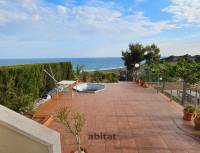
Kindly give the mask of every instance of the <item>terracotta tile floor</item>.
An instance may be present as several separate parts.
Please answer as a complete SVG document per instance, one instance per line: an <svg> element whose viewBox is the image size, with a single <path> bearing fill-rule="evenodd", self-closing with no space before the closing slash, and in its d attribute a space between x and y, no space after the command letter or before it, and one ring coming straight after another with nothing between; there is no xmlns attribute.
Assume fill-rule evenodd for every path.
<svg viewBox="0 0 200 153"><path fill-rule="evenodd" d="M174 105L170 104L169 100L157 93L153 89L147 88L149 89L142 88L131 82L122 82L114 84L106 84L106 90L102 92L93 94L85 93L77 93L72 96L68 93L63 94L56 96L50 101L39 107L36 115L53 115L60 106L69 106L74 110L84 113L86 118L86 124L83 131L82 142L83 146L88 149L88 153L200 153L200 146L199 141L190 135L179 127L176 123L177 120L182 126L182 114ZM72 148L74 148L74 139L59 122L53 121L47 126L61 133L62 153L69 153ZM87 135L101 132L107 134L116 134L117 136L116 140L89 140Z"/></svg>

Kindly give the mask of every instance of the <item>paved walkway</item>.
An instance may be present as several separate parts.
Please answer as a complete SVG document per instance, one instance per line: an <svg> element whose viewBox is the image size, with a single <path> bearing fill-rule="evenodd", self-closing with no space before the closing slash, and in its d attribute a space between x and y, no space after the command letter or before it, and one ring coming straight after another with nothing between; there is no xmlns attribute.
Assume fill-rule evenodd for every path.
<svg viewBox="0 0 200 153"><path fill-rule="evenodd" d="M59 107L64 106L69 106L74 110L84 113L86 118L86 124L83 131L84 134L82 138L83 147L87 148L88 153L200 153L200 145L198 140L192 137L186 132L183 131L176 123L177 120L182 125L182 115L168 100L151 89L142 88L131 82L123 82L125 83L106 84L106 90L102 92L94 94L82 93L78 93L72 96L69 93L60 95L55 97L51 100L40 107L36 114L39 115L45 115L54 114ZM63 126L55 121L53 121L47 126L61 133L62 149L63 153L68 153L74 146L74 140L70 133L66 132ZM89 139L89 135L93 135L98 134L104 134L111 135L108 140L100 139L102 140L93 140ZM116 139L111 139L115 136L116 134Z"/></svg>

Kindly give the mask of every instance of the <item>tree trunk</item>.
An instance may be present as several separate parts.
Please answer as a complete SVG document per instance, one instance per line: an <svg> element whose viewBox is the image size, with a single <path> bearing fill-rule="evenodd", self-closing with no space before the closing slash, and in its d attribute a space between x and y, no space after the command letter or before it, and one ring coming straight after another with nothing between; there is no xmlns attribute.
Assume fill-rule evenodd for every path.
<svg viewBox="0 0 200 153"><path fill-rule="evenodd" d="M183 87L182 100L182 105L185 105L186 96L187 84L184 79L183 82Z"/></svg>
<svg viewBox="0 0 200 153"><path fill-rule="evenodd" d="M80 136L76 135L76 141L77 145L78 153L82 153L81 152L80 140Z"/></svg>
<svg viewBox="0 0 200 153"><path fill-rule="evenodd" d="M148 82L152 81L151 80L151 74L149 68L148 70Z"/></svg>
<svg viewBox="0 0 200 153"><path fill-rule="evenodd" d="M166 82L164 78L163 79L162 88L161 92L164 93L165 86Z"/></svg>
<svg viewBox="0 0 200 153"><path fill-rule="evenodd" d="M136 80L135 79L135 72L133 68L132 73L132 81Z"/></svg>
<svg viewBox="0 0 200 153"><path fill-rule="evenodd" d="M135 71L135 81L137 81L138 80L137 75L137 68Z"/></svg>

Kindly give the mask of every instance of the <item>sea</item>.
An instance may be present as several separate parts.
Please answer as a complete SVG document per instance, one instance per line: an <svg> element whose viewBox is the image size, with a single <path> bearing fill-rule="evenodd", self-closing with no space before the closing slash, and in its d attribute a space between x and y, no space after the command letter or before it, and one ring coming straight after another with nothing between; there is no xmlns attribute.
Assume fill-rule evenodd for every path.
<svg viewBox="0 0 200 153"><path fill-rule="evenodd" d="M119 68L123 68L124 67L124 63L121 57L100 57L96 58L48 58L22 59L0 59L0 66L9 66L13 65L30 64L41 63L58 62L63 62L67 61L72 63L73 65L73 69L75 69L78 64L83 65L84 65L84 68L82 68L86 71L87 71L106 70Z"/></svg>

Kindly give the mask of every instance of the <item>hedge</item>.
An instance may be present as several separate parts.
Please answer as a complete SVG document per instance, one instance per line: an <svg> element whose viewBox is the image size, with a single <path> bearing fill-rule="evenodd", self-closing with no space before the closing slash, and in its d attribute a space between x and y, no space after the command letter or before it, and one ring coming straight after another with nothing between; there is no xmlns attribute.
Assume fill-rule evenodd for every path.
<svg viewBox="0 0 200 153"><path fill-rule="evenodd" d="M10 66L6 66L0 67L0 104L5 106L19 113L24 114L28 114L32 112L34 107L35 100L40 97L47 93L47 92L55 86L55 83L52 78L51 78L43 71L46 70L51 73L51 69L54 75L55 75L55 79L59 81L62 80L71 79L73 76L73 72L71 63L67 62L59 62L61 63L57 63L35 64L22 65Z"/></svg>

